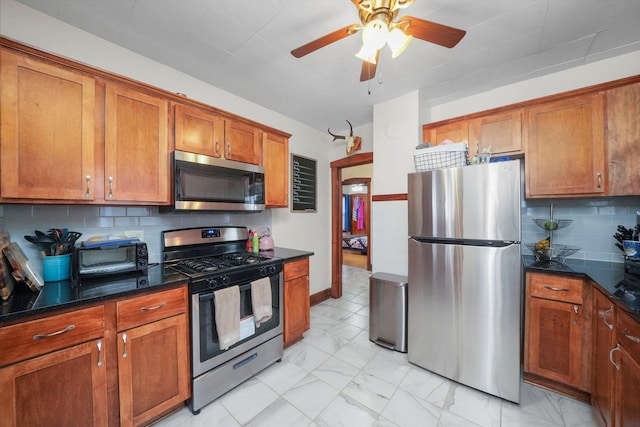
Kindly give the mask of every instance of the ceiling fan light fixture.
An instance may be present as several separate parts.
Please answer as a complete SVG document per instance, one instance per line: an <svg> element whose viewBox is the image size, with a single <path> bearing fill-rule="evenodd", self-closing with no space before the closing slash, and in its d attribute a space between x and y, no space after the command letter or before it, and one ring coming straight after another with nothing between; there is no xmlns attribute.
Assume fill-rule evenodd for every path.
<svg viewBox="0 0 640 427"><path fill-rule="evenodd" d="M361 60L365 61L372 64L377 64L377 53L378 49L370 46L364 42L360 50L355 56Z"/></svg>
<svg viewBox="0 0 640 427"><path fill-rule="evenodd" d="M362 37L363 39L363 44L370 46L370 48L375 50L379 49L384 46L388 39L389 30L387 23L380 19L374 19L367 23L363 31Z"/></svg>
<svg viewBox="0 0 640 427"><path fill-rule="evenodd" d="M413 37L413 36L405 34L401 29L396 27L389 32L387 43L392 52L392 58L395 58L401 54L406 48L409 44Z"/></svg>

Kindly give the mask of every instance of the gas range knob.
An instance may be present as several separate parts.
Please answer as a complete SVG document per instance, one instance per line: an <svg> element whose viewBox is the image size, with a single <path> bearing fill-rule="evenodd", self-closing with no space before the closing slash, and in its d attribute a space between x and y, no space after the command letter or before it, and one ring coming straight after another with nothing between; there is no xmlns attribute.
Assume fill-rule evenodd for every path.
<svg viewBox="0 0 640 427"><path fill-rule="evenodd" d="M217 285L217 280L214 278L209 278L211 279L207 279L207 284L208 288L212 289L216 287Z"/></svg>
<svg viewBox="0 0 640 427"><path fill-rule="evenodd" d="M222 276L220 279L222 285L227 285L231 282L230 281L228 276Z"/></svg>

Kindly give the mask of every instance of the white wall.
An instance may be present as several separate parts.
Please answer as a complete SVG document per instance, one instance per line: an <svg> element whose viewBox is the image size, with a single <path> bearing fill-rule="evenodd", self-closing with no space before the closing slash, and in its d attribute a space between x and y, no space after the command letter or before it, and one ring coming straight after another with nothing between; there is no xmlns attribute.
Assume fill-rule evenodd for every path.
<svg viewBox="0 0 640 427"><path fill-rule="evenodd" d="M373 138L374 142L374 159L371 195L403 194L407 192L407 173L413 172L413 150L420 141L419 102L418 92L414 91L390 101L374 106ZM372 203L371 225L372 229L372 266L374 272L384 272L402 275L407 275L407 201L379 201Z"/></svg>
<svg viewBox="0 0 640 427"><path fill-rule="evenodd" d="M51 210L56 214L48 214L48 208L4 205L2 224L23 247L22 230L29 230L29 235L35 227L66 226L59 221L67 221L87 226L81 231L108 233L111 228L120 225L129 229L133 226L146 229L154 246L150 249L158 254L159 230L172 228L177 223L184 227L190 226L213 225L210 221L234 222L238 225L249 225L252 221L271 226L276 245L312 251L316 254L310 259L311 266L310 292L314 293L330 287L330 183L329 154L331 150L330 137L301 123L217 88L64 23L11 0L0 0L0 35L51 53L65 57L173 92L185 93L188 97L292 134L289 151L318 160L318 211L314 213L291 213L289 209L275 209L258 217L246 216L201 215L165 216L157 215L157 209L137 209L130 216L124 208L115 216L107 209L75 207L57 207ZM26 215L18 214L22 209Z"/></svg>

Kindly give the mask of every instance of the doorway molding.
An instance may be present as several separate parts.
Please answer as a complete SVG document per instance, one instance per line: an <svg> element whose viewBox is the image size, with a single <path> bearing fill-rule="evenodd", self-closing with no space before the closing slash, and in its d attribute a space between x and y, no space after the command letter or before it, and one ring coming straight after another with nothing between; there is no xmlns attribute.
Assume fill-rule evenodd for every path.
<svg viewBox="0 0 640 427"><path fill-rule="evenodd" d="M367 192L365 200L366 205L365 208L364 220L366 225L365 227L366 233L368 237L367 243L366 266L367 270L372 270L371 261L371 252L369 249L369 244L371 240L371 221L370 223L372 201L371 192L371 177L358 177L356 178L352 178L346 179L342 181L343 186L348 185L359 184L363 185L367 187ZM345 195L343 190L341 198ZM342 209L340 214L343 214ZM344 263L344 256L343 261Z"/></svg>
<svg viewBox="0 0 640 427"><path fill-rule="evenodd" d="M373 163L373 152L355 154L351 156L336 160L330 163L331 171L331 219L332 225L331 238L332 258L331 287L330 296L335 299L342 297L342 216L341 212L342 208L342 169L365 164ZM371 252L372 246L371 238L368 239L368 251ZM372 225L370 222L369 229L371 234Z"/></svg>

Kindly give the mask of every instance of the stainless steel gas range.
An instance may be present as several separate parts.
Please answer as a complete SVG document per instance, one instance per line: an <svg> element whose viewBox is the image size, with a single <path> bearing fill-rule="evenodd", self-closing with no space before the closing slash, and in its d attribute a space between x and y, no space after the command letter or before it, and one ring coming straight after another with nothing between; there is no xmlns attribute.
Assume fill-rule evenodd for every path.
<svg viewBox="0 0 640 427"><path fill-rule="evenodd" d="M189 407L194 414L200 413L201 408L273 363L281 360L283 354L282 323L282 260L246 251L247 227L203 227L163 231L162 235L164 267L177 271L189 277L191 321L192 391ZM216 325L216 295L221 295L218 291L237 285L239 289L240 331L239 341L225 349L221 346ZM255 282L268 277L271 291L271 318L255 326L252 308L252 287Z"/></svg>

